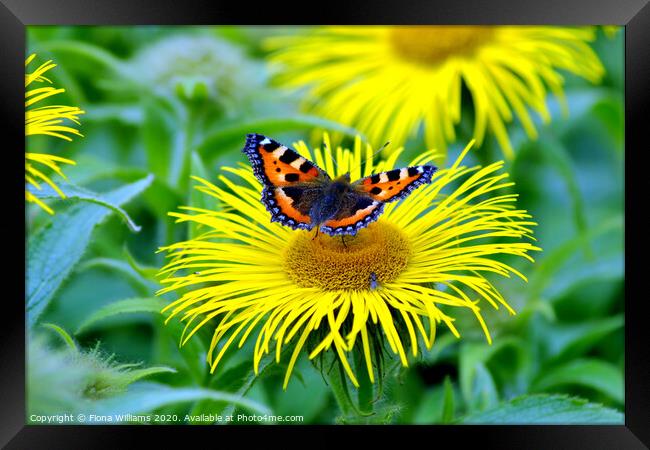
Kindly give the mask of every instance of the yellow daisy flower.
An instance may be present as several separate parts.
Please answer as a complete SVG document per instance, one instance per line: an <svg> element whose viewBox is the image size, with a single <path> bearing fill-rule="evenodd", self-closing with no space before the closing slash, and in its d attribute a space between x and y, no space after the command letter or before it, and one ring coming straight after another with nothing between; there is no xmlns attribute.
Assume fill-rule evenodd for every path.
<svg viewBox="0 0 650 450"><path fill-rule="evenodd" d="M399 146L422 128L426 143L430 148L446 149L446 144L455 140L455 128L461 120L461 85L466 86L471 95L474 112L474 136L479 146L488 130L494 134L505 155L511 158L513 151L506 126L516 116L530 138L538 136L529 109L534 110L545 123L551 121L546 102L547 89L563 102L563 78L558 69L570 72L595 83L603 77L604 69L597 56L587 43L595 38L595 28L574 28L543 26L435 26L351 27L319 28L306 33L268 39L268 48L275 51L270 58L280 84L292 88L307 86L309 90L304 104L305 108L317 114L357 128L372 142L391 141Z"/></svg>
<svg viewBox="0 0 650 450"><path fill-rule="evenodd" d="M443 323L459 338L451 313L457 308L467 308L474 314L490 343L491 338L481 313L481 303L515 312L485 275L491 273L508 276L511 272L526 280L520 272L496 258L502 255L513 255L532 260L528 253L539 249L531 244L531 216L514 206L516 193L491 194L514 185L502 171L503 161L484 166L465 167L460 164L473 143L469 144L451 167L436 172L431 183L416 190L399 203L389 203L379 220L342 241L339 237L292 230L273 221L260 200L262 188L249 166L222 168L231 177L220 175L221 187L195 176L197 190L216 199L221 208L212 210L186 206L169 214L179 222L201 224L206 230L201 236L161 248L171 260L159 271L164 286L157 295L176 291L180 296L163 310L171 312L167 321L179 315L186 324L181 346L203 327L215 327L207 357L213 373L226 351L233 346L241 347L251 335L255 335L253 363L257 374L262 357L274 347L277 363L285 347L291 352L284 381L285 389L301 349L307 348L310 360L329 349L335 351L350 380L358 387L357 376L347 360L354 350L362 353L370 380L374 383L373 362L383 340L406 367L408 346L415 357L418 353L420 339L428 349L433 345L437 326ZM323 149L309 150L303 141L294 148L334 176L350 172L353 180L393 168L401 149L375 166L369 144L364 150L358 137L352 151L339 147L333 152L326 134ZM425 164L437 157L432 151L423 154L411 164Z"/></svg>
<svg viewBox="0 0 650 450"><path fill-rule="evenodd" d="M83 136L78 130L63 123L67 120L79 125L78 116L84 113L79 107L52 105L33 107L49 97L65 92L65 89L51 86L37 86L33 84L52 83L52 81L44 76L45 72L57 66L49 59L32 72L25 74L26 99L25 104L25 135L49 135L69 141L73 140L67 134ZM25 166L26 170L25 179L27 183L40 190L40 182L46 183L62 198L67 197L46 174L42 171L42 167L46 167L64 178L65 177L58 164L75 164L75 162L69 159L47 154L26 152L25 157L26 161ZM53 210L33 194L26 189L25 194L27 201L35 203L50 214L54 214ZM25 68L33 61L36 55L32 54L25 60Z"/></svg>

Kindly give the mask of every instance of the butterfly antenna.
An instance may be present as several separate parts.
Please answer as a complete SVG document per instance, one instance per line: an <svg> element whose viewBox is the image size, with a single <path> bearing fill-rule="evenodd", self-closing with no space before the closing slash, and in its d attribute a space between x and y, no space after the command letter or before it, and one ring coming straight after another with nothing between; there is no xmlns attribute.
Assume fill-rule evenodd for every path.
<svg viewBox="0 0 650 450"><path fill-rule="evenodd" d="M366 162L373 160L375 156L386 148L390 143L390 141L388 141L378 149L369 157L364 160L360 165L364 166L368 163ZM349 173L353 173L351 172L357 167L352 166L349 171Z"/></svg>
<svg viewBox="0 0 650 450"><path fill-rule="evenodd" d="M337 170L338 168L338 164L335 158L334 157L334 152L331 147L327 147L329 148L329 157L334 164Z"/></svg>

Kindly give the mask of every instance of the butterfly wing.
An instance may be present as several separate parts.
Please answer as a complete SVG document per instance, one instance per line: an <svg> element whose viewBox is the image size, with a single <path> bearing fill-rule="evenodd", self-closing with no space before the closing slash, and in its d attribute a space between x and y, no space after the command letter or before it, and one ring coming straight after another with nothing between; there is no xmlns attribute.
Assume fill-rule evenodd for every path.
<svg viewBox="0 0 650 450"><path fill-rule="evenodd" d="M266 186L291 186L300 183L322 183L330 180L328 174L313 163L300 155L294 150L260 134L248 134L245 146L242 151L249 159L256 177Z"/></svg>
<svg viewBox="0 0 650 450"><path fill-rule="evenodd" d="M353 187L357 192L362 193L377 201L386 202L396 201L404 198L421 185L431 182L432 177L437 168L430 165L421 165L392 170L363 178L353 183Z"/></svg>
<svg viewBox="0 0 650 450"><path fill-rule="evenodd" d="M384 202L375 200L364 194L352 191L346 194L341 200L341 205L337 214L331 219L327 221L321 226L321 230L329 235L354 234L360 229L377 220L383 211L384 206Z"/></svg>
<svg viewBox="0 0 650 450"><path fill-rule="evenodd" d="M248 134L245 147L242 151L247 155L251 163L255 175L264 186L261 200L271 214L271 220L294 229L312 229L313 225L309 213L313 204L321 195L326 184L331 180L327 173L289 147L283 145L272 139L260 134Z"/></svg>
<svg viewBox="0 0 650 450"><path fill-rule="evenodd" d="M310 217L309 213L315 201L323 195L323 187L316 185L313 186L301 185L295 186L267 186L263 189L262 196L262 201L271 215L271 220L294 229L303 229L310 230L314 226Z"/></svg>

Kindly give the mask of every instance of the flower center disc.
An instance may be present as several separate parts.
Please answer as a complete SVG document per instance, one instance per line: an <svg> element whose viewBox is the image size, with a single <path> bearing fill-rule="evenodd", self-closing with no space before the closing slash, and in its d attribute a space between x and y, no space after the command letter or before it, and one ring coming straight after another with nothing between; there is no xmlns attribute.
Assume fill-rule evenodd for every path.
<svg viewBox="0 0 650 450"><path fill-rule="evenodd" d="M490 26L400 26L391 30L389 38L392 45L397 54L403 58L412 62L428 64L435 64L453 55L459 55L471 53L493 35L495 29Z"/></svg>
<svg viewBox="0 0 650 450"><path fill-rule="evenodd" d="M284 257L284 267L289 277L300 287L317 287L324 290L370 290L372 277L380 284L392 281L406 268L411 252L407 238L393 225L383 222L376 222L359 231L356 236L345 236L345 246L340 236L332 237L322 233L313 240L313 233L298 233L287 247Z"/></svg>

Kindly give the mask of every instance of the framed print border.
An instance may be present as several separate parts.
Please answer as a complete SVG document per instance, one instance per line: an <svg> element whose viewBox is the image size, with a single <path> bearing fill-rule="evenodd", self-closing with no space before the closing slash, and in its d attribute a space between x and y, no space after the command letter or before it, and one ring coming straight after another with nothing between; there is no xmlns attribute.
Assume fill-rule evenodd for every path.
<svg viewBox="0 0 650 450"><path fill-rule="evenodd" d="M436 441L463 444L476 442L489 448L583 448L587 449L646 448L650 445L650 376L650 328L645 324L643 279L650 247L642 232L647 227L641 206L647 203L648 175L642 160L648 146L646 133L650 107L650 6L646 0L606 1L568 0L544 2L501 0L487 3L477 1L411 2L407 8L395 1L368 4L355 0L327 2L315 15L310 5L289 14L276 1L253 7L239 2L218 2L155 0L126 1L78 0L0 0L0 45L2 84L3 169L4 216L2 227L6 235L25 233L25 205L18 191L25 189L21 168L25 164L18 148L24 148L24 87L25 29L26 25L237 24L308 24L313 23L370 24L383 23L406 24L617 24L625 27L625 241L631 243L625 250L625 426L444 426L336 427L336 432L363 433L365 438L380 441L388 432L408 433L408 439L423 439L434 434ZM0 424L0 445L18 449L39 448L133 447L136 440L177 436L185 442L177 426L154 427L138 426L113 427L109 426L45 426L25 425L25 311L20 298L25 296L25 286L19 281L26 265L24 241L15 238L6 252L13 259L4 272L10 290L4 294L0 380L3 420ZM255 427L255 433L246 427L220 427L218 436L233 433L249 438L260 430L287 439L289 433L305 433L312 441L317 435L328 436L333 428L322 426L284 427ZM191 433L203 434L202 438L215 439L213 427L191 427Z"/></svg>

